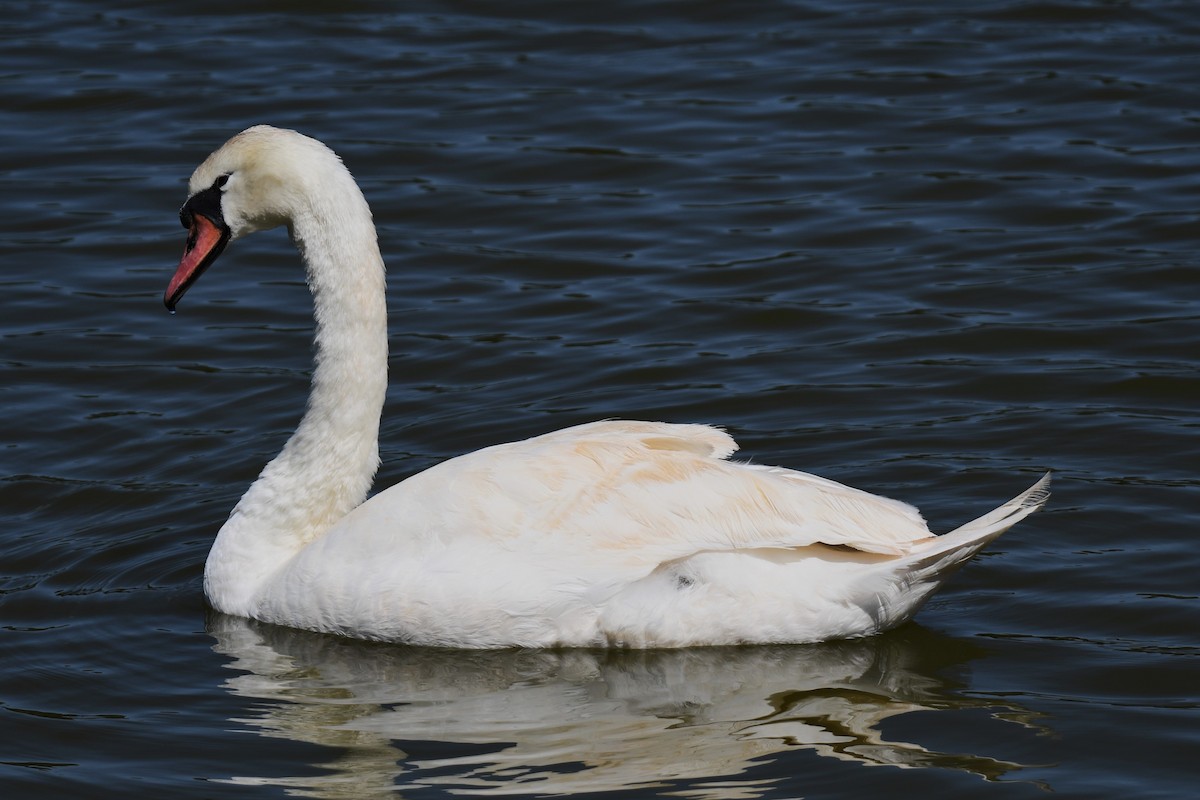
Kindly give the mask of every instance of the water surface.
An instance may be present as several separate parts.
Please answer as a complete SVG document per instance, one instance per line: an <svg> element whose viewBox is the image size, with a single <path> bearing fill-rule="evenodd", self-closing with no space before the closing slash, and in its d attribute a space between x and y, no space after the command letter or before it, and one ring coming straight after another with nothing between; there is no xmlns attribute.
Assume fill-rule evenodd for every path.
<svg viewBox="0 0 1200 800"><path fill-rule="evenodd" d="M82 2L25 3L7 19L0 65L1 396L5 409L0 461L0 781L6 797L441 797L457 795L773 798L924 795L939 797L1182 797L1194 791L1200 615L1197 464L1200 109L1200 12L1184 2L812 3L394 4L142 3L107 10ZM282 231L236 243L169 317L159 301L184 242L175 215L193 166L235 131L264 121L322 138L343 156L373 205L388 269L392 384L383 421L381 487L461 452L607 416L723 424L752 460L800 468L918 504L938 532L978 515L1054 469L1052 505L999 540L903 629L856 643L655 653L426 651L339 640L210 615L200 589L203 558L226 513L299 420L309 375L311 308L295 254Z"/></svg>

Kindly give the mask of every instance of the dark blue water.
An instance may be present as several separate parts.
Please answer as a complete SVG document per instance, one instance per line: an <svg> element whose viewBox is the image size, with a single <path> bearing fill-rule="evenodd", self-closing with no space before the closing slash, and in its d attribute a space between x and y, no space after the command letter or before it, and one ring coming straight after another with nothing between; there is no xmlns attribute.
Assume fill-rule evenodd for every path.
<svg viewBox="0 0 1200 800"><path fill-rule="evenodd" d="M347 3L334 13L315 3L17 3L6 16L0 60L0 401L0 508L0 784L4 798L585 796L754 798L1191 796L1200 746L1200 543L1197 539L1200 378L1200 10L1191 2L813 2L785 3ZM309 374L310 305L296 256L282 231L237 242L169 317L159 300L184 244L176 216L193 166L235 131L264 121L322 138L342 155L372 202L389 271L392 382L383 426L381 486L467 450L606 416L724 424L752 460L801 468L918 504L938 532L974 517L1055 469L1052 505L996 542L905 628L869 640L816 646L659 652L462 653L370 645L211 616L201 596L202 559L227 512L300 418Z"/></svg>

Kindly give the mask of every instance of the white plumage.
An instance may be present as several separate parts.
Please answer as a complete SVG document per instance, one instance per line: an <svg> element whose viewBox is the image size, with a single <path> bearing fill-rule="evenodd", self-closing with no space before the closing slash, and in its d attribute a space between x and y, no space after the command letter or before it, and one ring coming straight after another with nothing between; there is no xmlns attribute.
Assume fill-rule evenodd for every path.
<svg viewBox="0 0 1200 800"><path fill-rule="evenodd" d="M164 299L171 308L229 241L253 231L287 224L304 259L314 299L317 353L308 410L292 438L244 495L217 536L205 567L205 591L213 606L223 612L290 626L372 639L458 647L551 646L667 647L758 642L803 642L871 634L907 621L958 565L1046 501L1049 475L1017 498L948 535L932 537L916 508L803 473L728 461L737 446L725 432L708 426L628 421L597 422L481 450L437 465L363 502L378 464L377 436L387 379L387 334L383 268L369 209L352 177L332 150L293 131L257 126L235 136L195 170L180 218L189 230L188 246Z"/></svg>

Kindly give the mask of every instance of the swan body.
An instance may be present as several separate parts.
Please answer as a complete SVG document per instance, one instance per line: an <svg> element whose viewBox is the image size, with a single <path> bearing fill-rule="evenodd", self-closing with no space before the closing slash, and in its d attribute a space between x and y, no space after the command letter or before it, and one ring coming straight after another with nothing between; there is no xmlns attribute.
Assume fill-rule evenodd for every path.
<svg viewBox="0 0 1200 800"><path fill-rule="evenodd" d="M627 421L597 421L447 460L364 501L378 465L378 428L387 382L387 330L383 263L366 199L338 157L320 142L292 131L257 125L235 136L195 169L180 217L189 234L185 253L163 299L170 309L233 238L285 224L302 255L314 299L316 357L308 408L295 433L243 496L218 534L205 566L205 593L216 610L266 622L369 639L451 647L566 646L666 647L769 642L804 642L868 635L906 622L959 565L1046 501L1049 476L998 509L946 535L932 536L916 508L801 472L729 461L737 446L727 433L709 426Z"/></svg>

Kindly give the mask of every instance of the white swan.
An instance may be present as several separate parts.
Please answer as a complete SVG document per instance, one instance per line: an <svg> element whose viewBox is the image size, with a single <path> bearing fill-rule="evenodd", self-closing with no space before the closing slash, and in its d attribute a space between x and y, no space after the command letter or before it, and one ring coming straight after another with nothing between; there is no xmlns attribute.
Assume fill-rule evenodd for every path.
<svg viewBox="0 0 1200 800"><path fill-rule="evenodd" d="M316 357L308 408L294 435L245 493L216 537L205 566L205 594L218 611L278 624L369 639L451 647L560 646L666 647L761 642L804 642L873 634L908 620L959 564L1047 500L1048 475L1014 500L944 536L932 537L916 508L800 472L727 461L737 446L727 433L707 426L625 421L596 422L482 450L441 463L365 501L378 463L377 435L388 375L384 269L368 204L338 157L322 143L292 131L257 125L232 138L195 169L180 219L189 232L185 253L163 299L171 309L230 240L255 231L287 224L305 263L314 300Z"/></svg>

